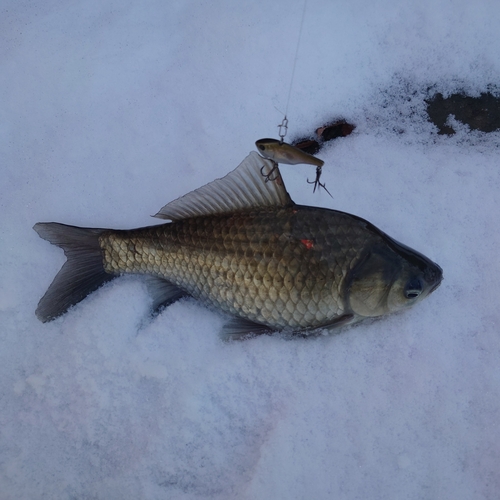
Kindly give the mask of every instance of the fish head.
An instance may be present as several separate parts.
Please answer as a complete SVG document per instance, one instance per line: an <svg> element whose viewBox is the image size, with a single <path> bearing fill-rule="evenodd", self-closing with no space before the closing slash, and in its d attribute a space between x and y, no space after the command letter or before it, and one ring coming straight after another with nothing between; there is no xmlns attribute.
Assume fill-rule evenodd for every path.
<svg viewBox="0 0 500 500"><path fill-rule="evenodd" d="M428 258L404 245L397 242L384 234L386 239L385 244L378 244L369 249L352 270L347 281L349 304L352 311L356 314L363 317L374 317L398 311L414 305L422 300L435 290L441 282L443 277L442 269Z"/></svg>

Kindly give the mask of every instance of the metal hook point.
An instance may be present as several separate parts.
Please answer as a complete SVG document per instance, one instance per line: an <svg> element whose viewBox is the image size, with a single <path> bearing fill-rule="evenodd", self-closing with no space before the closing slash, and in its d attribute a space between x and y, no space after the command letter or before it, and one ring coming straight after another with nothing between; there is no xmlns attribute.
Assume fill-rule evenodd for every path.
<svg viewBox="0 0 500 500"><path fill-rule="evenodd" d="M322 167L318 166L316 170L316 177L314 181L309 181L309 179L307 179L307 183L312 184L314 184L313 193L317 190L315 189L323 188L329 195L333 200L333 197L326 187L326 185L325 184L320 182L320 178L322 171Z"/></svg>
<svg viewBox="0 0 500 500"><path fill-rule="evenodd" d="M279 177L279 170L275 177L271 177L274 172L278 169L278 164L272 160L271 160L273 164L273 167L270 172L266 174L264 171L265 165L262 166L260 170L262 176L265 177L265 181L266 183L270 181L276 181Z"/></svg>

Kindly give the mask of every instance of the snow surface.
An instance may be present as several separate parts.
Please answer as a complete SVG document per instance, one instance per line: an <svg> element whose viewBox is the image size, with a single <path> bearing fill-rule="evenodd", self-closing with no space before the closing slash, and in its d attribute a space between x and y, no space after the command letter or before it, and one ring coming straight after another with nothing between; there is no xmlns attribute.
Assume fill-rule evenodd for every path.
<svg viewBox="0 0 500 500"><path fill-rule="evenodd" d="M325 160L324 179L333 199L324 192L313 194L305 178L314 176L314 166L282 166L288 190L296 202L339 209L365 217L392 236L432 258L444 268L444 282L434 294L411 310L325 338L288 340L270 336L227 344L218 339L222 318L191 300L177 302L152 321L146 321L150 300L142 280L132 277L113 281L52 323L41 324L34 315L36 305L64 261L63 252L39 238L31 228L36 221L55 221L84 226L126 228L153 224L149 216L169 201L234 169L261 137L275 137L287 99L303 3L283 1L115 1L3 0L0 6L0 499L496 499L500 490L500 363L499 250L500 135L471 132L463 125L454 137L441 136L426 119L424 99L437 90L447 95L463 89L475 96L500 80L500 6L496 0L308 1L289 108L290 138L308 135L329 120L342 117L358 126L351 136L328 144L318 156Z"/></svg>

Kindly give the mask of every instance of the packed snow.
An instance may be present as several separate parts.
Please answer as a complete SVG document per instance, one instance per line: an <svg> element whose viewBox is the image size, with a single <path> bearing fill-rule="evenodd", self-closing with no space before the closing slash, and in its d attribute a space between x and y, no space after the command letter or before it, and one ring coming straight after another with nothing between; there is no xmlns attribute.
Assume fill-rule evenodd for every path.
<svg viewBox="0 0 500 500"><path fill-rule="evenodd" d="M281 167L289 193L297 203L338 209L364 217L396 239L432 258L445 270L442 287L413 309L320 338L286 340L275 334L227 344L220 340L223 317L190 299L177 302L151 320L148 314L151 301L140 277L120 278L100 289L57 320L43 325L34 315L37 304L66 258L61 250L40 239L31 227L40 220L90 227L133 228L157 223L149 217L166 203L233 170L262 137L276 137L287 103L304 3L300 1L206 2L195 0L179 2L47 1L4 0L0 8L0 499L180 499L495 499L500 491L500 360L499 253L500 132L484 134L455 122L458 134L443 137L427 119L425 99L437 92L478 95L500 82L500 7L496 1L307 1L288 110L288 139L314 135L315 128L342 117L357 126L352 135L327 143L317 155L325 161L322 178L334 199L323 190L314 193L305 180L314 178L314 167L302 165Z"/></svg>

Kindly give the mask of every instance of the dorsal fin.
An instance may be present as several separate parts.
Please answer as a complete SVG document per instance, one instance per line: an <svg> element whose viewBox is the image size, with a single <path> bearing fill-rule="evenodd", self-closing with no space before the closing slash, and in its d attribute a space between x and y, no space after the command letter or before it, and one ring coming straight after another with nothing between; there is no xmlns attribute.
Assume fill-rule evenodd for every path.
<svg viewBox="0 0 500 500"><path fill-rule="evenodd" d="M262 158L256 152L252 152L241 162L238 167L222 178L209 183L165 205L154 217L175 221L182 219L194 217L244 211L259 207L282 206L288 206L294 204L285 188L278 166L270 160ZM268 175L270 180L265 182Z"/></svg>

